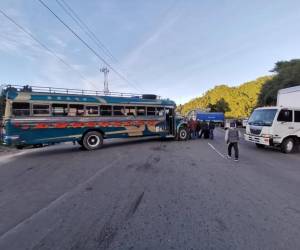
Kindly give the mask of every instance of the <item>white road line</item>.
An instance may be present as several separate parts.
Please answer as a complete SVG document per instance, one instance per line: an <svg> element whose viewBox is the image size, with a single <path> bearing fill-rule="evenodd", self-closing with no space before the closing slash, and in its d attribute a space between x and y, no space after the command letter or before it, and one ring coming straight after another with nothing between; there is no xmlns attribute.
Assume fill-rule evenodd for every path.
<svg viewBox="0 0 300 250"><path fill-rule="evenodd" d="M225 159L226 157L213 146L212 144L208 143L209 146L217 153L223 158Z"/></svg>

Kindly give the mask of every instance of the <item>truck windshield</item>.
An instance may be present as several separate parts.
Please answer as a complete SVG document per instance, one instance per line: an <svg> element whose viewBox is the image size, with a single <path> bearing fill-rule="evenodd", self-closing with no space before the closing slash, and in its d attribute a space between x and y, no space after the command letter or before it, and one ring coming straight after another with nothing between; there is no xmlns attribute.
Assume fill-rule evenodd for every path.
<svg viewBox="0 0 300 250"><path fill-rule="evenodd" d="M255 110L250 117L248 123L249 125L266 126L271 126L272 124L277 111L277 109L258 109L260 110Z"/></svg>

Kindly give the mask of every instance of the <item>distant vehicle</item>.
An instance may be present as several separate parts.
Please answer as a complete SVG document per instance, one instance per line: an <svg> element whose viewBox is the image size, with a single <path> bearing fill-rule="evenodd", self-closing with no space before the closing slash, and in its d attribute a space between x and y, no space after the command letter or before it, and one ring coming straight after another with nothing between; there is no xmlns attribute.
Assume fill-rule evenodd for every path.
<svg viewBox="0 0 300 250"><path fill-rule="evenodd" d="M103 143L103 139L112 138L144 137L149 136L171 137L186 141L188 137L187 123L182 119L177 119L175 112L176 106L174 102L168 99L161 99L153 95L143 95L112 93L107 94L99 91L69 89L45 87L9 86L2 87L1 93L0 110L1 122L2 126L1 135L2 140L5 145L13 145L20 148L30 145L36 146L71 141L78 143L88 150L92 150L100 148Z"/></svg>
<svg viewBox="0 0 300 250"><path fill-rule="evenodd" d="M256 144L260 148L266 146L276 146L281 148L282 152L287 153L292 152L300 141L300 84L299 86L283 89L278 92L277 102L277 106L271 107L261 107L254 110L249 119L246 129L245 139Z"/></svg>
<svg viewBox="0 0 300 250"><path fill-rule="evenodd" d="M195 110L194 110L189 113L188 117L198 121L205 121L207 122L212 121L216 123L224 123L225 118L224 113L220 112L206 112Z"/></svg>

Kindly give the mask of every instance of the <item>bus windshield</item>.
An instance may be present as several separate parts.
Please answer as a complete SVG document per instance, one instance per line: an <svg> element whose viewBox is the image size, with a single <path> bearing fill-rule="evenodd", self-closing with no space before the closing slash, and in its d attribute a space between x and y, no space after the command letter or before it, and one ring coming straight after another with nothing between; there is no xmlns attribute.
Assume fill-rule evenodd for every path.
<svg viewBox="0 0 300 250"><path fill-rule="evenodd" d="M249 125L266 126L272 126L273 121L277 111L277 109L257 109L259 110L255 110L250 117L248 123Z"/></svg>

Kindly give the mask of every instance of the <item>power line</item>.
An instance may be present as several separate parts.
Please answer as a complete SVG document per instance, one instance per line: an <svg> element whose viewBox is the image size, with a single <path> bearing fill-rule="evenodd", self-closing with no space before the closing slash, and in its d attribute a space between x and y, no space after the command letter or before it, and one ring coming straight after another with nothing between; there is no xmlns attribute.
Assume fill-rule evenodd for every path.
<svg viewBox="0 0 300 250"><path fill-rule="evenodd" d="M18 23L12 18L5 13L2 9L0 9L0 13L12 23L16 26L22 31L26 34L33 40L46 50L51 54L56 57L59 61L80 75L80 76L83 80L87 81L87 79L82 73L77 70L70 64L62 58L59 56L51 49L43 43L30 32ZM95 87L95 86L93 83L89 82L89 83Z"/></svg>
<svg viewBox="0 0 300 250"><path fill-rule="evenodd" d="M95 34L70 6L63 0L56 0L57 4L61 7L84 32L92 41L94 41L98 48L101 50L111 59L116 62L119 63L118 59L114 56L110 50L101 42Z"/></svg>
<svg viewBox="0 0 300 250"><path fill-rule="evenodd" d="M99 59L105 64L116 74L126 82L126 83L134 88L139 91L137 87L135 86L123 75L112 66L98 53L82 38L68 25L51 9L50 8L43 0L38 0L41 4L53 14L69 31L78 39Z"/></svg>

